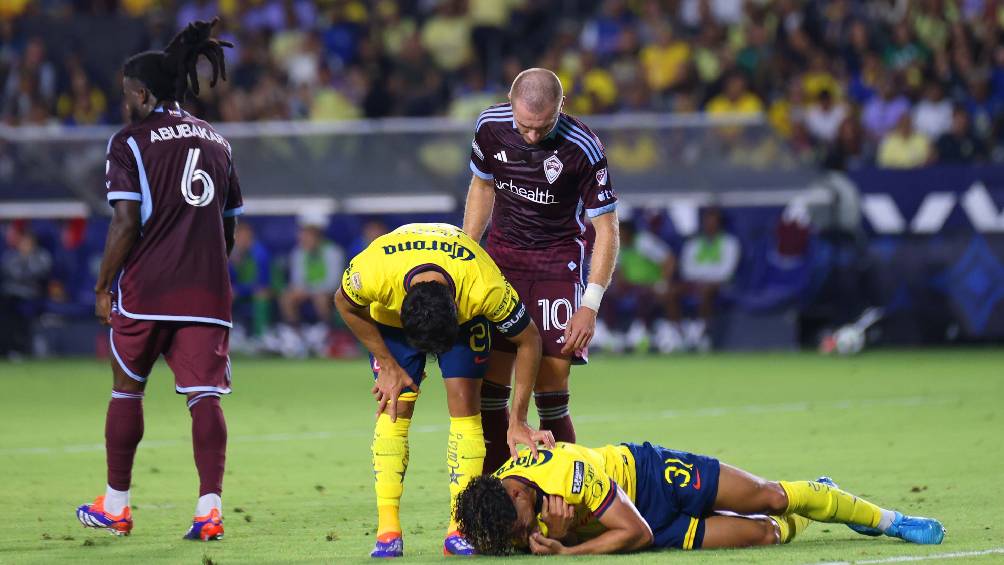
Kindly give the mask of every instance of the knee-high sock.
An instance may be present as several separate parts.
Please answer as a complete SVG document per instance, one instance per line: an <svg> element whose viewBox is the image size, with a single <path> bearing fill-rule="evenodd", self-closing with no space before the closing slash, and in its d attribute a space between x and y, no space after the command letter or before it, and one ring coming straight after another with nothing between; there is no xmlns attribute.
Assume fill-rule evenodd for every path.
<svg viewBox="0 0 1004 565"><path fill-rule="evenodd" d="M786 514L794 513L816 521L827 522L847 523L871 527L878 527L883 518L883 510L876 505L839 489L820 483L809 481L800 481L794 482L780 481L779 483L788 496L788 507Z"/></svg>
<svg viewBox="0 0 1004 565"><path fill-rule="evenodd" d="M511 390L510 386L500 385L486 380L482 382L481 397L481 417L486 447L486 453L483 468L483 474L489 474L494 472L503 465L510 455L506 438L509 422L509 413L508 404Z"/></svg>
<svg viewBox="0 0 1004 565"><path fill-rule="evenodd" d="M540 417L540 429L552 431L556 441L574 443L576 438L575 430L569 412L568 406L570 397L569 391L562 391L535 393L534 398L538 413Z"/></svg>
<svg viewBox="0 0 1004 565"><path fill-rule="evenodd" d="M137 447L142 438L144 431L143 404L143 393L124 392L113 390L106 417L105 433L107 472L106 510L113 515L119 515L123 507L129 504L128 497L131 481L131 473Z"/></svg>
<svg viewBox="0 0 1004 565"><path fill-rule="evenodd" d="M387 534L400 534L402 531L399 514L400 501L403 491L403 483L409 460L408 435L411 419L399 417L392 423L390 416L385 413L380 415L377 421L372 445L373 467L378 514L378 537Z"/></svg>
<svg viewBox="0 0 1004 565"><path fill-rule="evenodd" d="M447 464L449 473L450 503L450 510L451 514L448 532L457 531L457 524L454 517L454 510L457 497L473 478L481 474L485 456L485 445L481 414L467 417L451 417L447 454Z"/></svg>
<svg viewBox="0 0 1004 565"><path fill-rule="evenodd" d="M219 396L214 393L204 393L191 398L188 403L192 419L192 432L194 457L200 481L199 498L210 494L218 496L222 495L222 487L226 456L227 430Z"/></svg>
<svg viewBox="0 0 1004 565"><path fill-rule="evenodd" d="M779 516L770 516L771 520L776 524L778 531L780 544L785 544L791 541L811 524L811 520L798 514L787 514Z"/></svg>

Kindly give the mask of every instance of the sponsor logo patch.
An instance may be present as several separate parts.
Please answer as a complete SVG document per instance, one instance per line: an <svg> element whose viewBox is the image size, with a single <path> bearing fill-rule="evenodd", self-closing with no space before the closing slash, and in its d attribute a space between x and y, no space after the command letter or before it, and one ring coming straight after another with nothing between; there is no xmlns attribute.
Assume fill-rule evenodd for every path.
<svg viewBox="0 0 1004 565"><path fill-rule="evenodd" d="M571 491L574 495L582 492L584 481L584 463L581 461L575 461L573 467L573 473Z"/></svg>
<svg viewBox="0 0 1004 565"><path fill-rule="evenodd" d="M563 168L563 164L556 155L552 155L545 160L543 164L545 176L550 184L553 184L560 174Z"/></svg>
<svg viewBox="0 0 1004 565"><path fill-rule="evenodd" d="M604 168L598 171L597 171L595 176L597 183L601 186L605 186L607 182L607 168Z"/></svg>
<svg viewBox="0 0 1004 565"><path fill-rule="evenodd" d="M477 156L480 159L484 160L484 156L479 146L474 139L473 141L472 139L472 148L474 152Z"/></svg>
<svg viewBox="0 0 1004 565"><path fill-rule="evenodd" d="M353 289L357 291L361 290L362 285L361 280L361 273L356 272L352 274L350 278L350 282Z"/></svg>

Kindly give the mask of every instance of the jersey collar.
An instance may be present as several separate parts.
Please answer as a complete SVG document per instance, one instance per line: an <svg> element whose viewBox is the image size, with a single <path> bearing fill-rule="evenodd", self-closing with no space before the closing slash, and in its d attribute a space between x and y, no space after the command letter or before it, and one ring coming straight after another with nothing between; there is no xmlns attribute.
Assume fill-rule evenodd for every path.
<svg viewBox="0 0 1004 565"><path fill-rule="evenodd" d="M419 274L430 271L436 271L443 275L454 296L456 295L456 287L453 279L448 272L438 265L430 263L426 263L417 266L411 269L404 277L404 288L406 292L409 290L412 284L412 279Z"/></svg>
<svg viewBox="0 0 1004 565"><path fill-rule="evenodd" d="M158 104L153 110L153 112L160 113L168 112L169 113L176 113L184 115L184 112L181 108L180 104L176 101L166 101Z"/></svg>

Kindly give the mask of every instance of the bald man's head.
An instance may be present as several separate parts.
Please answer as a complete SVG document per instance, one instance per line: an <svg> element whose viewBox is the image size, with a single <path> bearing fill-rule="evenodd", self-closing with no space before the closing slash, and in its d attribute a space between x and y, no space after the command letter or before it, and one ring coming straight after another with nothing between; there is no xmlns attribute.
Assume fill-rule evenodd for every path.
<svg viewBox="0 0 1004 565"><path fill-rule="evenodd" d="M541 68L532 68L523 71L514 79L509 95L517 127L525 141L531 145L539 143L553 129L564 101L563 90L559 79L552 71Z"/></svg>

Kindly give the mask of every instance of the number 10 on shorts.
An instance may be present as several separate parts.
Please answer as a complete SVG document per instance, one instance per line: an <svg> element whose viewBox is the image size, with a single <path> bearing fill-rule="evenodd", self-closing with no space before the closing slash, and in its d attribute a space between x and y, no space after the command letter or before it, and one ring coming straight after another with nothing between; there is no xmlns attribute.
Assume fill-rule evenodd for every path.
<svg viewBox="0 0 1004 565"><path fill-rule="evenodd" d="M571 317L573 308L570 301L565 298L559 298L554 300L546 299L539 299L537 303L541 310L541 318L543 327L543 331L550 331L551 329L564 330L566 327Z"/></svg>

